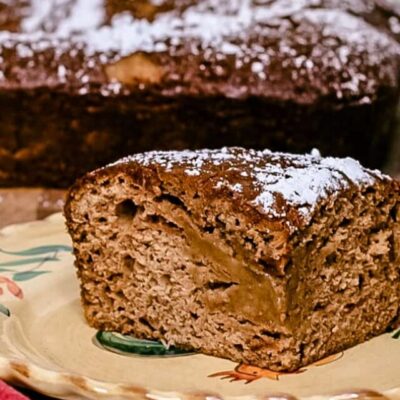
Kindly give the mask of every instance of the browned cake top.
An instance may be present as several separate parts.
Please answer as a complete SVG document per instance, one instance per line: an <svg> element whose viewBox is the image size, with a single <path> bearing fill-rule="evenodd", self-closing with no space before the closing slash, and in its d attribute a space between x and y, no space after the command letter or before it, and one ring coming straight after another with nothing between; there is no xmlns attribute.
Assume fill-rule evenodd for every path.
<svg viewBox="0 0 400 400"><path fill-rule="evenodd" d="M311 154L300 155L272 152L268 150L260 151L237 148L224 148L217 150L179 151L156 151L134 155L120 160L100 172L102 174L112 168L122 169L128 172L138 164L143 167L156 168L158 172L184 176L184 184L189 187L202 188L207 187L208 193L230 192L232 201L240 201L250 205L263 214L273 218L285 219L290 228L309 221L318 204L331 195L353 187L360 188L371 185L378 181L392 180L378 171L364 168L353 158L345 158L321 157L318 151L314 150Z"/></svg>
<svg viewBox="0 0 400 400"><path fill-rule="evenodd" d="M150 90L163 95L198 94L244 97L254 95L309 103L323 97L331 101L365 103L374 99L380 87L396 87L399 73L399 45L395 39L400 37L399 7L388 0L191 0L140 0L136 1L92 0L0 0L0 89L50 87L82 95L94 92L107 96Z"/></svg>

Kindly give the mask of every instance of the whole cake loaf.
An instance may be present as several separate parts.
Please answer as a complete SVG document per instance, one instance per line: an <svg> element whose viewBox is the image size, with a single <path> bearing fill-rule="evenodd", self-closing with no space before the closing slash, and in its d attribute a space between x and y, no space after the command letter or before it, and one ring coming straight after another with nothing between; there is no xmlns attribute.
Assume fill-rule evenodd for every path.
<svg viewBox="0 0 400 400"><path fill-rule="evenodd" d="M0 185L29 185L68 186L78 175L128 154L150 150L237 146L301 152L317 147L325 154L356 157L369 166L376 167L384 162L393 135L394 119L399 96L399 66L400 10L395 1L383 0L126 0L0 0Z"/></svg>
<svg viewBox="0 0 400 400"><path fill-rule="evenodd" d="M140 338L160 340L167 344L274 370L295 370L316 360L362 342L385 331L398 321L400 305L400 183L374 170L365 169L352 158L321 158L317 151L307 156L232 148L217 150L148 152L123 159L112 165L88 174L71 188L65 209L68 229L72 237L84 311L89 324L97 329L135 335Z"/></svg>

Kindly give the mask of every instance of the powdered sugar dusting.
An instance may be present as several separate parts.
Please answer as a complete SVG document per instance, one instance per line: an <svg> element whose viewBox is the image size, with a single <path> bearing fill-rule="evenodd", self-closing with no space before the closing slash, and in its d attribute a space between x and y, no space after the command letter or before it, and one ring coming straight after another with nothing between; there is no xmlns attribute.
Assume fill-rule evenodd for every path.
<svg viewBox="0 0 400 400"><path fill-rule="evenodd" d="M203 49L211 47L223 53L245 55L250 52L263 53L266 48L249 48L245 42L237 43L237 38L247 31L264 34L268 31L264 24L282 24L283 43L287 24L280 20L292 16L296 21L305 20L318 25L324 24L327 36L337 36L346 44L355 42L365 47L375 46L375 41L387 45L391 42L388 36L372 29L359 18L340 10L334 10L316 7L321 5L319 1L307 0L296 1L276 0L267 6L250 0L232 0L228 1L208 0L196 2L181 13L174 11L159 14L152 22L145 19L137 19L127 12L115 15L110 25L102 25L104 18L104 0L77 0L68 17L60 22L55 31L51 33L51 38L68 38L74 35L77 40L85 44L87 53L109 53L118 52L122 57L137 51L161 52L167 49L160 44L169 40L173 46L177 46L189 40L197 40ZM65 0L54 0L48 1L34 0L32 16L23 21L24 32L40 31L51 11L60 7ZM260 60L251 65L256 73L262 72L264 63ZM290 52L290 43L282 47L288 46Z"/></svg>
<svg viewBox="0 0 400 400"><path fill-rule="evenodd" d="M66 37L84 31L89 31L96 30L101 25L105 18L104 0L77 0L68 18L61 21L61 22L57 28L57 36ZM42 2L44 0L38 0Z"/></svg>
<svg viewBox="0 0 400 400"><path fill-rule="evenodd" d="M268 150L260 151L237 148L225 148L218 150L178 151L157 151L140 154L120 160L113 165L123 163L138 163L145 166L155 165L171 173L181 168L188 177L205 178L207 182L212 182L215 190L229 190L238 194L244 193L244 185L248 189L245 193L252 193L246 201L256 207L269 216L276 218L286 218L289 207L296 210L299 216L307 221L311 216L318 203L332 194L348 188L352 185L363 186L373 185L377 179L391 179L377 171L372 171L361 166L359 162L351 158L345 158L321 157L318 151L313 150L311 154L301 155L282 153L274 153Z"/></svg>
<svg viewBox="0 0 400 400"><path fill-rule="evenodd" d="M190 150L176 151L153 151L139 154L121 159L112 165L134 161L140 162L142 165L147 166L157 164L163 166L166 171L172 171L173 168L178 165L186 166L185 173L189 176L199 176L203 170L204 163L211 163L215 166L219 166L225 162L233 161L235 157L233 153L228 148L224 148L218 151L208 150L200 150L194 151Z"/></svg>
<svg viewBox="0 0 400 400"><path fill-rule="evenodd" d="M37 31L42 29L42 25L49 15L52 9L55 4L55 1L32 0L31 4L31 8L29 17L22 20L22 23L21 23L23 31L28 32L32 32Z"/></svg>
<svg viewBox="0 0 400 400"><path fill-rule="evenodd" d="M42 32L44 37L46 32L53 38L60 37L67 38L71 35L89 31L98 28L105 21L104 0L76 0L72 3L71 0L31 0L31 8L27 17L22 19L21 28L23 33L33 33ZM52 26L52 18L57 20L57 26Z"/></svg>
<svg viewBox="0 0 400 400"><path fill-rule="evenodd" d="M208 0L194 1L186 8L169 10L156 14L152 20L137 18L127 11L115 15L106 24L105 0L32 0L32 7L28 17L22 18L21 33L4 32L0 33L0 47L11 48L17 43L26 43L17 49L22 58L34 52L56 47L56 53L71 52L81 49L87 58L96 57L96 63L107 64L138 51L156 53L182 54L182 49L192 55L203 54L206 61L234 57L236 68L250 71L256 81L267 82L275 71L273 61L277 60L283 68L293 68L292 79L294 83L306 78L317 85L331 69L346 70L346 74L327 82L340 98L348 94L356 96L362 93L371 95L376 92L374 71L370 77L367 67L379 67L379 79L388 79L390 85L396 85L398 75L393 67L394 57L400 55L399 46L389 35L354 14L371 12L370 1L365 4L359 0L341 2L334 0L273 0L268 2L252 0ZM400 24L398 17L392 16L387 23L392 32L398 32ZM165 0L151 0L155 7L165 6ZM111 92L106 89L100 91L106 95ZM219 64L215 69L224 72ZM90 83L81 82L84 87Z"/></svg>

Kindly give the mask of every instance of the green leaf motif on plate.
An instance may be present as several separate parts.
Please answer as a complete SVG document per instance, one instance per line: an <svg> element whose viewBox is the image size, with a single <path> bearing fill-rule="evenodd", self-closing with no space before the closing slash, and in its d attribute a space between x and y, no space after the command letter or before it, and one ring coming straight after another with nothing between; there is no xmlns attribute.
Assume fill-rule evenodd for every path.
<svg viewBox="0 0 400 400"><path fill-rule="evenodd" d="M29 280L41 275L49 273L51 271L26 271L24 272L19 272L14 274L13 276L13 280L17 282L20 282Z"/></svg>
<svg viewBox="0 0 400 400"><path fill-rule="evenodd" d="M398 331L394 333L392 337L395 339L400 339L400 328Z"/></svg>
<svg viewBox="0 0 400 400"><path fill-rule="evenodd" d="M61 245L50 245L46 246L42 246L31 248L29 249L16 252L4 251L6 250L0 249L1 253L9 255L24 256L34 256L46 254L53 252L65 252L72 253L72 249L73 250L71 246Z"/></svg>
<svg viewBox="0 0 400 400"><path fill-rule="evenodd" d="M168 348L161 343L156 341L137 339L131 336L127 336L116 333L99 331L95 337L96 341L104 348L111 351L122 353L133 354L143 356L180 356L187 355L192 353L185 350L179 349L172 346Z"/></svg>
<svg viewBox="0 0 400 400"><path fill-rule="evenodd" d="M8 308L1 304L0 305L0 313L6 315L8 318L11 314Z"/></svg>
<svg viewBox="0 0 400 400"><path fill-rule="evenodd" d="M7 268L11 267L15 267L27 265L36 263L40 263L52 261L60 261L58 260L60 259L55 256L49 256L45 257L37 257L12 261L1 263L0 262L0 267L7 267Z"/></svg>
<svg viewBox="0 0 400 400"><path fill-rule="evenodd" d="M24 298L23 288L18 285L17 282L24 282L52 272L48 270L40 270L44 265L50 262L55 262L60 261L59 254L62 253L72 253L72 247L64 245L48 245L44 246L39 246L19 251L11 251L0 249L0 253L13 256L19 256L18 260L12 260L0 263L0 285L4 285L0 289L0 296L8 294L20 299ZM1 311L4 315L5 311L2 309Z"/></svg>

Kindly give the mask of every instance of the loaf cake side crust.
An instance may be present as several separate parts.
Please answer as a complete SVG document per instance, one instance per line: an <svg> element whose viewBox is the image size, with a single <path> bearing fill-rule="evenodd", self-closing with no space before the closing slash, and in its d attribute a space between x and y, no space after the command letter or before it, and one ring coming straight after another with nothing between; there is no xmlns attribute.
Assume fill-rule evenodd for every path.
<svg viewBox="0 0 400 400"><path fill-rule="evenodd" d="M274 370L295 370L316 360L366 340L385 331L399 315L400 278L399 183L377 172L365 169L352 159L321 158L317 153L305 156L230 148L212 151L154 152L137 155L87 175L71 189L65 210L68 228L73 240L85 314L89 324L95 328L161 340L166 343Z"/></svg>
<svg viewBox="0 0 400 400"><path fill-rule="evenodd" d="M15 28L2 27L0 32L1 70L0 89L8 91L47 88L52 90L83 95L98 93L111 96L133 93L142 93L146 87L159 95L218 95L237 98L257 96L310 104L320 97L332 96L330 101L361 103L376 98L378 90L387 87L398 88L400 7L394 2L377 0L342 2L329 0L292 2L285 0L274 0L267 5L249 0L236 0L231 2L186 0L162 1L154 14L137 18L139 3L96 0L85 2L64 1L62 6L51 0L45 10L40 0L22 1L13 0L10 7L0 10L2 20L20 21L9 24Z"/></svg>
<svg viewBox="0 0 400 400"><path fill-rule="evenodd" d="M222 1L208 0L167 0L154 3L150 0L130 1L95 0L89 1L48 1L45 8L42 0L11 0L0 4L0 148L0 186L37 185L68 187L76 177L127 154L156 149L219 148L225 145L296 152L305 152L316 146L324 153L342 157L349 155L372 167L382 166L394 134L395 118L399 95L399 62L400 14L398 4L385 0L305 0L299 1L275 0L265 4L249 0Z"/></svg>

